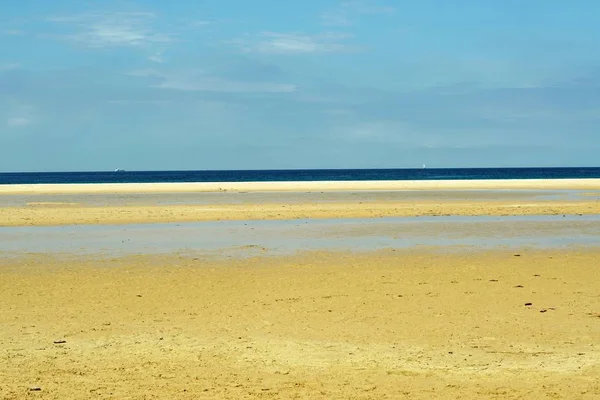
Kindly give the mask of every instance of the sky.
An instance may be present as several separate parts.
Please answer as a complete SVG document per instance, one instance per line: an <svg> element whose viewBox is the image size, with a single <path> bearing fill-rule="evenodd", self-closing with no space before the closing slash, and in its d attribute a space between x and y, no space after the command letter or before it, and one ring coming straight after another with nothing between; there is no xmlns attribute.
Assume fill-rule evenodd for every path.
<svg viewBox="0 0 600 400"><path fill-rule="evenodd" d="M108 0L24 0L0 2L0 171L181 170L230 169L365 168L462 167L545 166L600 166L600 23L600 2L594 0L412 1L388 0L251 0Z"/></svg>

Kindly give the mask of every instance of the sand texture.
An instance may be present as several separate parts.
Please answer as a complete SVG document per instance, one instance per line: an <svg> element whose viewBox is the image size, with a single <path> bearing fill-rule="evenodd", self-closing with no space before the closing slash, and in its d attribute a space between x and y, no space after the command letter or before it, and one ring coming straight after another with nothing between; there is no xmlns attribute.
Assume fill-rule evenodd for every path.
<svg viewBox="0 0 600 400"><path fill-rule="evenodd" d="M372 218L402 216L478 215L523 215L600 214L600 201L575 201L567 202L545 201L532 202L523 201L499 201L439 202L430 201L420 202L395 202L345 203L260 204L181 205L127 206L91 206L56 204L35 204L22 207L0 207L0 226L44 226L78 224L113 224L237 220L272 220L318 218Z"/></svg>
<svg viewBox="0 0 600 400"><path fill-rule="evenodd" d="M83 259L40 256L1 260L0 277L0 399L81 399L202 399L272 398L277 399L421 399L442 398L487 399L600 399L600 252L592 250L505 252L447 254L406 251L359 254L315 253L286 257L270 257L224 261L163 256L135 256L119 259Z"/></svg>
<svg viewBox="0 0 600 400"><path fill-rule="evenodd" d="M49 185L12 185L0 186L0 226L44 226L76 224L114 224L238 220L269 220L319 218L371 218L401 216L477 215L523 215L600 214L600 179L576 180L454 181L331 182L282 182L249 183L131 184ZM220 185L229 189L219 191Z"/></svg>

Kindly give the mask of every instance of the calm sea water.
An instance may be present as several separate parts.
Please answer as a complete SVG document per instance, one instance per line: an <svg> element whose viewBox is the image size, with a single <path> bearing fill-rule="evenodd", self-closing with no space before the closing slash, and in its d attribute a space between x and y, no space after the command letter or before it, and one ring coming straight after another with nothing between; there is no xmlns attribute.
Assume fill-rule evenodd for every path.
<svg viewBox="0 0 600 400"><path fill-rule="evenodd" d="M344 181L399 180L440 180L545 179L600 178L600 167L585 167L583 168L467 168L445 169L364 169L310 170L264 170L226 171L131 171L109 172L82 172L0 173L0 184L16 184L115 183L186 182L230 182L275 181Z"/></svg>

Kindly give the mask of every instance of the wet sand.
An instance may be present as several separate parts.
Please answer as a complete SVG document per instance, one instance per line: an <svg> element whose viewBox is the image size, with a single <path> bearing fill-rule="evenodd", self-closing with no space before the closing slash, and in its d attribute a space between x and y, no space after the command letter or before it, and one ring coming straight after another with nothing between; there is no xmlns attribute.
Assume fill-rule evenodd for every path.
<svg viewBox="0 0 600 400"><path fill-rule="evenodd" d="M429 190L363 191L350 190L346 191L266 192L228 192L122 193L91 193L53 194L49 193L27 194L0 194L0 201L3 206L15 207L28 205L35 206L109 206L186 205L207 205L278 204L333 203L364 202L388 202L455 201L486 200L498 201L527 200L531 201L548 200L562 200L566 201L579 200L592 201L594 196L600 198L600 191L584 191L567 189L565 190Z"/></svg>
<svg viewBox="0 0 600 400"><path fill-rule="evenodd" d="M100 224L89 225L0 227L0 257L16 257L33 253L112 256L164 254L178 254L200 257L239 257L292 255L300 251L313 251L322 250L366 252L382 249L404 249L418 247L442 248L448 251L464 251L470 249L524 248L557 249L600 247L600 216L561 216L515 216L503 217L481 216L398 217L392 218L275 220L259 221L217 221L153 224L106 225Z"/></svg>
<svg viewBox="0 0 600 400"><path fill-rule="evenodd" d="M79 224L128 224L233 220L269 220L341 218L378 218L383 217L461 215L467 216L490 215L600 215L600 179L576 180L450 181L334 182L272 182L256 183L124 184L56 185L0 185L0 226L45 226Z"/></svg>
<svg viewBox="0 0 600 400"><path fill-rule="evenodd" d="M357 202L312 203L294 204L236 204L117 206L91 206L56 204L29 205L22 207L0 207L0 226L43 226L81 224L117 224L236 220L272 220L342 218L372 218L410 216L433 216L456 215L468 216L489 215L497 216L518 215L593 215L600 214L600 201L540 201L532 202L520 200L504 201L477 200L467 201L439 201Z"/></svg>
<svg viewBox="0 0 600 400"><path fill-rule="evenodd" d="M217 260L172 256L84 257L39 255L0 260L0 398L81 399L87 398L150 399L246 398L401 399L459 398L464 399L596 399L600 397L600 252L596 250L491 251L464 253L425 252L411 249L360 254L324 252L281 257Z"/></svg>

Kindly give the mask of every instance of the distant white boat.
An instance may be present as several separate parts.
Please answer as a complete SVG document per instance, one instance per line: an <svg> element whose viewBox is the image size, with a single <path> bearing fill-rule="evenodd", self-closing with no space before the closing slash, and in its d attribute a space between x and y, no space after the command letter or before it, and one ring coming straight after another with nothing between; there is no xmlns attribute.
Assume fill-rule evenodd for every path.
<svg viewBox="0 0 600 400"><path fill-rule="evenodd" d="M422 167L422 169L426 169L426 164L423 164Z"/></svg>
<svg viewBox="0 0 600 400"><path fill-rule="evenodd" d="M125 172L125 170L124 169L116 168L114 172Z"/></svg>

